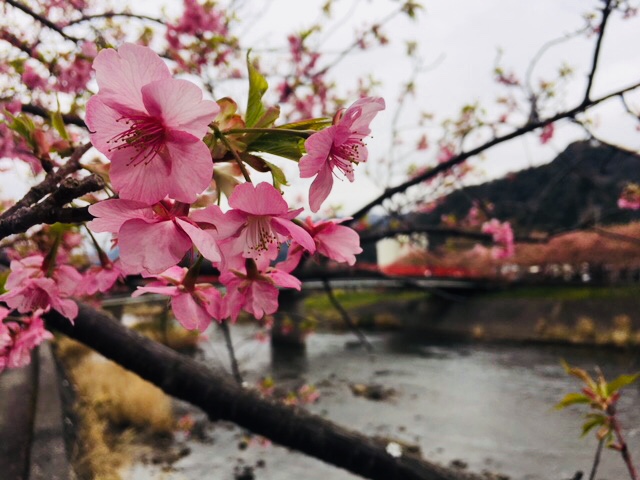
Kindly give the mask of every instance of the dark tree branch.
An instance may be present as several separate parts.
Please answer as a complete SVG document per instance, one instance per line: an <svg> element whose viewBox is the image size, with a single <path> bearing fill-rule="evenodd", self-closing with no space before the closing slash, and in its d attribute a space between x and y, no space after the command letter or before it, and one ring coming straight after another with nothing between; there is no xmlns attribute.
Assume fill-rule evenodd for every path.
<svg viewBox="0 0 640 480"><path fill-rule="evenodd" d="M81 303L74 325L54 310L45 315L47 325L83 343L161 388L168 394L202 408L212 420L227 420L282 445L296 450L366 478L377 480L457 480L477 478L461 472L450 470L411 456L393 457L386 452L384 444L339 426L299 408L287 406L274 400L261 397L256 391L240 387L225 373L214 371L125 327L109 317Z"/></svg>
<svg viewBox="0 0 640 480"><path fill-rule="evenodd" d="M81 40L67 34L57 25L45 17L37 13L32 10L27 6L15 0L3 0L8 4L22 11L33 18L39 22L43 25L56 32L64 38L73 42L77 43Z"/></svg>
<svg viewBox="0 0 640 480"><path fill-rule="evenodd" d="M12 215L0 221L0 240L15 233L23 233L31 227L40 224L52 224L58 222L67 222L73 219L77 219L87 215L88 211L82 211L74 214L69 212L70 208L61 208L62 206L83 195L104 188L104 182L102 178L96 175L91 175L81 180L68 178L63 181L55 192L41 202L33 206L21 208Z"/></svg>
<svg viewBox="0 0 640 480"><path fill-rule="evenodd" d="M24 197L15 204L0 215L0 221L11 216L22 208L30 206L42 199L46 195L54 191L62 180L68 175L80 169L80 159L92 146L89 142L76 148L69 159L66 164L61 167L54 173L48 174L41 183L31 188Z"/></svg>
<svg viewBox="0 0 640 480"><path fill-rule="evenodd" d="M24 112L33 114L43 118L50 118L50 113L44 108L36 105L28 104L23 104L21 110ZM65 124L70 124L78 126L87 129L85 122L79 117L75 115L67 114L62 114L62 118Z"/></svg>
<svg viewBox="0 0 640 480"><path fill-rule="evenodd" d="M603 38L609 17L614 7L612 6L613 0L604 0L605 5L602 10L602 19L598 31L598 35L593 55L592 64L588 77L587 86L585 90L585 95L583 101L583 105L588 105L590 102L590 97L595 75L596 74L601 48Z"/></svg>
<svg viewBox="0 0 640 480"><path fill-rule="evenodd" d="M499 137L495 137L487 142L473 149L461 153L423 173L387 190L353 214L351 220L344 225L351 225L366 215L369 210L397 194L405 191L410 187L421 183L434 177L493 147L560 120L572 118L590 108L629 91L640 88L640 82L585 103L582 103L572 109L561 112L544 120L529 123L509 133Z"/></svg>

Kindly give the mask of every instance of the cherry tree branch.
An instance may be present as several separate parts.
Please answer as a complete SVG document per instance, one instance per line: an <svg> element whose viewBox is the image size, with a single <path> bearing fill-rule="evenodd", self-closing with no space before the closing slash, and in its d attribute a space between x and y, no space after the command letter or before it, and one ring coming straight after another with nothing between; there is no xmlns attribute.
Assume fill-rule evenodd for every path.
<svg viewBox="0 0 640 480"><path fill-rule="evenodd" d="M69 35L64 32L63 29L45 17L37 13L32 10L27 6L20 2L15 0L4 0L4 2L22 11L36 20L43 25L52 30L56 32L60 35L67 40L73 41L74 43L78 43L80 39Z"/></svg>
<svg viewBox="0 0 640 480"><path fill-rule="evenodd" d="M242 388L226 373L212 370L199 363L149 339L122 325L107 315L99 312L84 304L79 304L79 314L73 325L54 310L44 315L47 325L83 343L154 384L170 395L189 402L205 411L211 420L227 420L286 447L291 448L366 478L377 480L470 480L479 478L462 472L450 470L412 456L395 457L387 453L385 444L335 424L299 408L288 406L271 399L264 398L255 390Z"/></svg>
<svg viewBox="0 0 640 480"><path fill-rule="evenodd" d="M80 169L80 158L93 146L89 143L76 148L67 163L61 167L54 173L48 174L41 183L31 188L24 197L15 204L0 215L0 220L11 216L22 208L30 206L37 202L46 195L54 191L57 187L59 182L63 180L68 175Z"/></svg>
<svg viewBox="0 0 640 480"><path fill-rule="evenodd" d="M560 120L571 118L601 103L630 91L640 88L640 82L587 102L579 105L569 110L564 111L540 121L530 122L521 127L516 129L509 133L492 139L477 147L461 153L423 173L412 178L394 187L386 189L382 194L351 215L352 219L344 224L348 225L354 223L366 215L369 210L397 194L405 191L410 187L431 179L474 156L478 155L493 147Z"/></svg>
<svg viewBox="0 0 640 480"><path fill-rule="evenodd" d="M0 219L0 240L10 235L24 232L33 226L41 224L52 224L58 222L66 223L90 220L92 217L88 214L88 210L82 210L76 213L71 213L75 208L60 208L64 205L81 196L91 192L103 189L105 185L103 179L97 175L91 175L80 180L69 178L62 181L56 191L41 202L32 206L20 208L11 215Z"/></svg>
<svg viewBox="0 0 640 480"><path fill-rule="evenodd" d="M44 108L36 105L28 104L22 104L21 108L22 112L33 114L46 119L50 118L50 113ZM78 126L87 129L85 122L79 117L75 115L69 114L62 114L62 118L65 124L70 124Z"/></svg>

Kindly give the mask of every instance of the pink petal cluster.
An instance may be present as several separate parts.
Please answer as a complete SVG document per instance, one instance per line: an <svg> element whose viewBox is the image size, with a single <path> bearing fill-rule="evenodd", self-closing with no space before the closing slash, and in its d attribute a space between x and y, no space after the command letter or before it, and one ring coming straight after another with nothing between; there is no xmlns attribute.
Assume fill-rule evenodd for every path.
<svg viewBox="0 0 640 480"><path fill-rule="evenodd" d="M357 101L335 120L332 126L313 134L305 141L306 155L301 158L299 164L301 178L309 178L317 175L310 188L310 207L313 212L317 212L332 189L334 171L339 170L349 181L354 182L354 172L353 165L366 161L368 157L368 152L363 140L370 132L369 125L377 113L385 108L385 103L383 99L378 97L366 97Z"/></svg>
<svg viewBox="0 0 640 480"><path fill-rule="evenodd" d="M44 323L38 314L28 317L24 317L19 320L13 321L8 321L9 310L0 307L0 372L7 368L18 368L29 364L31 357L31 351L45 340L53 339L53 335L44 328Z"/></svg>
<svg viewBox="0 0 640 480"><path fill-rule="evenodd" d="M278 246L282 243L291 239L313 254L316 248L312 238L306 230L292 221L303 209L289 210L288 205L279 192L270 184L263 182L255 186L249 182L236 186L229 200L229 205L233 208L224 214L224 219L216 223L218 235L221 241L221 247L225 251L226 268L236 265L228 262L232 259L253 259L261 264L276 259L278 252ZM197 218L204 220L204 214L199 214ZM237 268L242 266L243 262Z"/></svg>
<svg viewBox="0 0 640 480"><path fill-rule="evenodd" d="M58 66L56 87L59 91L71 93L78 92L87 89L87 84L91 78L92 74L92 61L98 54L96 45L92 42L83 42L80 54L76 55L72 62L63 66Z"/></svg>
<svg viewBox="0 0 640 480"><path fill-rule="evenodd" d="M182 326L189 330L197 330L201 332L207 329L213 319L222 320L221 313L221 294L212 284L195 284L191 285L186 281L188 269L174 266L157 276L157 280L137 289L131 296L136 297L146 293L155 293L170 296L172 309L176 318Z"/></svg>
<svg viewBox="0 0 640 480"><path fill-rule="evenodd" d="M64 265L58 266L48 276L44 262L44 258L40 255L34 255L24 259L12 261L10 265L11 272L8 277L5 286L8 292L0 295L0 300L4 302L12 309L16 309L21 313L33 312L38 310L47 311L52 308L72 321L76 318L78 311L78 306L70 297L77 293L82 281L82 275L72 267Z"/></svg>
<svg viewBox="0 0 640 480"><path fill-rule="evenodd" d="M495 218L490 220L482 225L482 232L490 234L493 236L493 240L496 245L492 250L492 256L497 259L505 259L513 256L515 252L514 237L513 231L509 222L501 222Z"/></svg>
<svg viewBox="0 0 640 480"><path fill-rule="evenodd" d="M177 264L192 247L196 246L204 257L214 262L218 261L222 258L214 236L214 230L205 230L189 217L189 206L183 203L166 200L150 206L132 200L111 199L89 206L89 212L97 218L87 224L93 232L109 232L117 234L122 268L126 273L143 273L151 275L158 274Z"/></svg>
<svg viewBox="0 0 640 480"><path fill-rule="evenodd" d="M190 203L196 200L197 194L205 190L211 182L213 166L209 150L202 140L220 108L214 101L203 100L201 89L189 81L172 78L169 69L159 56L149 48L125 43L119 50L105 49L98 54L93 64L100 91L88 101L86 121L91 133L91 143L111 160L110 179L121 198L151 204L161 201L167 196L182 202Z"/></svg>
<svg viewBox="0 0 640 480"><path fill-rule="evenodd" d="M640 185L633 183L628 183L624 188L617 203L618 207L622 209L636 210L640 210Z"/></svg>
<svg viewBox="0 0 640 480"><path fill-rule="evenodd" d="M94 295L98 292L106 293L111 289L118 279L123 279L125 275L119 264L120 262L110 263L104 266L94 266L89 268L84 274L83 288L84 290L82 293L86 295Z"/></svg>
<svg viewBox="0 0 640 480"><path fill-rule="evenodd" d="M303 225L312 237L316 247L316 253L329 258L339 263L346 263L350 265L354 265L356 261L356 255L362 252L360 245L360 238L356 231L340 224L351 219L350 218L334 219L314 223L311 217L307 217ZM292 271L298 264L303 254L303 248L294 241L292 241L289 247L288 257L285 261L278 264L278 268L288 272Z"/></svg>
<svg viewBox="0 0 640 480"><path fill-rule="evenodd" d="M226 271L220 276L220 280L226 287L227 293L224 299L224 317L229 317L235 321L242 309L251 314L257 319L261 319L264 315L268 315L276 312L278 308L278 287L301 289L301 283L299 279L279 269L269 267L261 271Z"/></svg>

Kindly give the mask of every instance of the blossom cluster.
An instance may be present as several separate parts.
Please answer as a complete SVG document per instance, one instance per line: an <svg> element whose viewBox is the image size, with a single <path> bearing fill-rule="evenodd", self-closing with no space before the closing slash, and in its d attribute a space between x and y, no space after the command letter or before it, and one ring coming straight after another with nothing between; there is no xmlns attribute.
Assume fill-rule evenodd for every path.
<svg viewBox="0 0 640 480"><path fill-rule="evenodd" d="M205 99L196 84L172 77L166 64L148 48L125 43L118 51L107 49L100 52L94 63L100 91L88 101L87 120L93 145L111 160L111 183L118 196L92 205L89 210L95 218L88 227L95 232L109 232L117 238L122 269L129 274L141 274L155 279L149 285L139 288L135 295L149 292L169 295L177 319L188 329L205 330L212 320L236 319L243 309L259 319L276 311L278 288L300 288L300 281L290 274L306 251L311 254L317 251L337 261L353 264L360 249L357 234L337 221L315 223L310 219L303 223L294 221L303 209L291 209L279 191L268 182L238 183L229 195L227 212L216 204L195 207L196 199L211 185L213 173L212 151L203 141L211 123L220 127L229 121L229 101L217 103ZM337 169L353 180L353 164L367 160L363 138L370 133L369 125L376 112L385 107L381 99L364 98L355 103L328 128L310 136L305 143L307 153L300 161L301 178L317 175L310 192L311 209L316 212L331 190L333 170ZM186 257L193 258L196 252L220 271L219 281L225 288L224 296L212 285L197 282L197 271L177 265ZM277 263L281 245L289 244L289 257Z"/></svg>
<svg viewBox="0 0 640 480"><path fill-rule="evenodd" d="M207 100L196 83L174 77L165 62L149 47L124 43L118 50L86 51L100 91L88 100L85 119L93 147L107 158L111 197L93 202L88 209L94 219L86 225L94 233L111 233L120 258L114 262L95 242L101 263L80 271L71 265L72 251L84 242L77 231L58 231L56 241L43 244L25 256L15 255L0 301L23 316L20 322L0 322L0 357L2 365L14 366L25 362L22 350L47 338L39 316L53 309L73 322L79 312L75 300L108 291L125 275L140 275L150 281L133 293L135 297L149 292L168 296L176 319L187 329L203 331L214 321L236 320L243 310L258 319L277 311L279 288L301 289L301 282L292 273L306 255L318 254L352 265L361 249L358 235L339 220L317 221L296 219L304 208L290 208L276 183L252 182L246 169L256 157L240 157L248 137L234 137L226 131L248 128L232 99ZM324 119L315 130L309 131L299 159L300 177L315 177L308 195L312 211L317 212L331 191L334 175L341 174L353 182L355 165L368 160L364 138L370 133L369 123L384 106L383 99L365 97L337 115L329 128ZM200 16L193 1L190 12L173 31L185 35L203 22L212 28L224 28L217 18ZM66 76L65 88L75 89L87 79L85 59L77 59L77 72ZM200 281L199 270L205 260L219 271L218 286ZM221 201L223 191L228 199Z"/></svg>

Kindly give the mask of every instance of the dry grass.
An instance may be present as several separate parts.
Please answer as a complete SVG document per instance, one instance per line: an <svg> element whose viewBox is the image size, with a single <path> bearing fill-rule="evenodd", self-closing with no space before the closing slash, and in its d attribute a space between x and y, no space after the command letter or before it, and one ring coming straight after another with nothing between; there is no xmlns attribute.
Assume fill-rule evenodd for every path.
<svg viewBox="0 0 640 480"><path fill-rule="evenodd" d="M138 323L131 328L155 341L163 344L177 351L195 351L202 335L195 331L189 331L174 323L169 323L165 329L157 320Z"/></svg>
<svg viewBox="0 0 640 480"><path fill-rule="evenodd" d="M134 453L144 448L140 439L151 434L166 434L172 431L175 423L172 412L171 401L161 390L132 373L94 353L82 345L66 338L60 338L58 342L58 354L64 363L77 393L77 401L75 407L81 421L78 436L79 445L73 462L80 478L90 478L100 480L121 480L119 471L132 460Z"/></svg>

